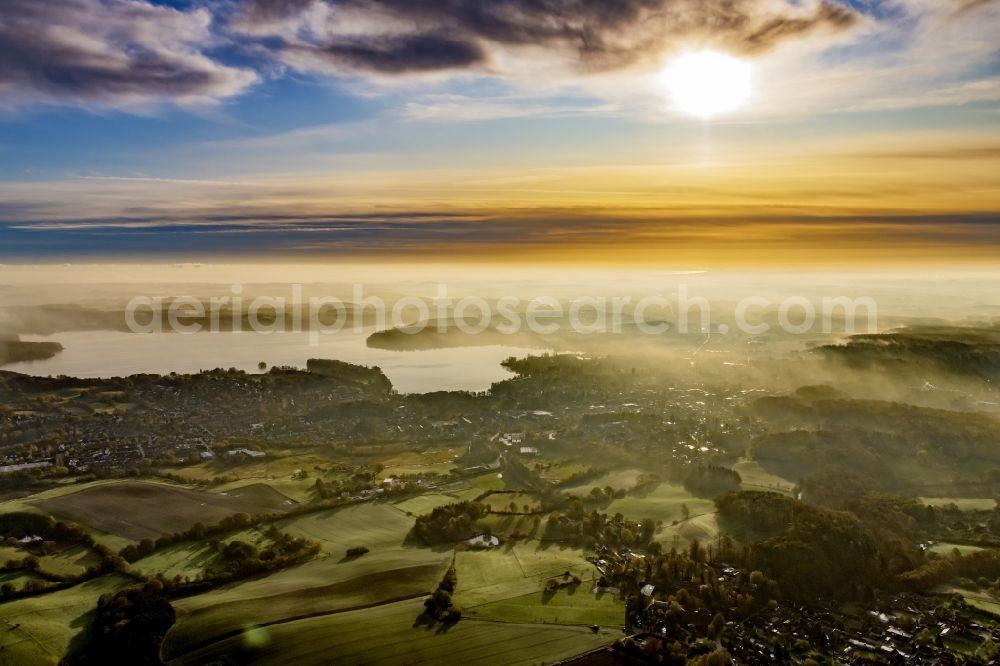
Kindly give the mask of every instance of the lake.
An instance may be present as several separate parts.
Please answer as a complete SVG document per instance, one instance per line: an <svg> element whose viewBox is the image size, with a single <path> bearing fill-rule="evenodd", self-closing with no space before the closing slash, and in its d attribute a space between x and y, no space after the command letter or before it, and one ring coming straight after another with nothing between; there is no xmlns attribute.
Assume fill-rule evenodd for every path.
<svg viewBox="0 0 1000 666"><path fill-rule="evenodd" d="M492 383L514 376L499 364L510 356L523 357L550 351L497 345L402 352L368 348L366 339L370 331L359 333L346 330L322 337L318 345L310 345L308 332L278 332L266 335L254 332L197 333L193 334L165 333L139 334L106 331L62 333L50 336L21 336L25 341L52 341L61 343L66 349L50 359L8 364L0 369L35 375L64 375L80 377L112 377L144 373L163 374L174 372L185 374L222 367L258 373L258 363L262 361L270 366L290 366L303 368L309 358L335 359L355 364L380 367L398 391L408 393L453 390L479 391L488 389Z"/></svg>

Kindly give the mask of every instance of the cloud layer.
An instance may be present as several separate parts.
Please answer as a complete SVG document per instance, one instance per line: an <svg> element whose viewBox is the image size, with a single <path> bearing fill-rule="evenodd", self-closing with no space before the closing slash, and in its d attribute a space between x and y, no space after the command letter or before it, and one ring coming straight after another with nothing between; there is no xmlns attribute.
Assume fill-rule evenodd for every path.
<svg viewBox="0 0 1000 666"><path fill-rule="evenodd" d="M283 57L293 66L340 71L355 69L387 74L477 68L495 70L508 51L526 51L563 59L583 70L613 70L657 57L695 42L744 54L764 53L783 41L821 31L842 31L856 24L860 16L847 6L826 1L790 3L779 0L550 0L441 0L435 3L397 0L248 0L234 22L234 29L250 35L277 37L284 41Z"/></svg>
<svg viewBox="0 0 1000 666"><path fill-rule="evenodd" d="M205 9L184 12L138 0L4 0L0 25L0 106L17 106L33 102L66 102L112 106L149 104L167 99L182 102L203 102L240 94L259 78L253 71L223 64L204 53L215 42L211 30L213 16Z"/></svg>
<svg viewBox="0 0 1000 666"><path fill-rule="evenodd" d="M943 249L957 258L971 253L994 257L1000 242L1000 213L932 215L885 214L829 215L734 211L707 224L704 219L669 210L633 211L575 209L526 209L492 212L457 212L414 211L382 214L283 215L244 211L227 214L190 214L180 218L154 214L81 220L55 219L23 224L0 221L0 257L11 258L72 256L145 255L200 257L292 257L382 255L400 257L450 257L466 261L472 255L505 258L520 254L551 258L569 253L584 256L594 252L608 260L627 259L649 252L676 259L688 253L707 265L720 256L739 257L747 264L794 260L804 261L833 249L851 257L859 252L873 252L883 261L887 252L939 258Z"/></svg>
<svg viewBox="0 0 1000 666"><path fill-rule="evenodd" d="M760 97L784 108L816 110L809 100L820 100L823 110L890 108L998 99L995 76L981 74L989 66L1000 4L992 0L610 0L238 0L191 2L191 9L177 10L154 0L4 0L0 32L0 108L23 107L37 102L127 108L169 101L184 104L212 103L242 94L266 76L280 77L288 69L322 75L347 75L363 84L363 94L385 91L385 86L418 74L418 86L430 79L438 87L421 92L456 94L451 74L502 78L517 95L558 95L572 90L627 109L662 108L662 99L639 99L656 86L628 76L655 76L668 55L689 48L713 48L748 57L762 67L762 80L785 89ZM483 117L472 99L457 110L467 118ZM487 100L490 118L501 108ZM423 104L418 93L406 101Z"/></svg>

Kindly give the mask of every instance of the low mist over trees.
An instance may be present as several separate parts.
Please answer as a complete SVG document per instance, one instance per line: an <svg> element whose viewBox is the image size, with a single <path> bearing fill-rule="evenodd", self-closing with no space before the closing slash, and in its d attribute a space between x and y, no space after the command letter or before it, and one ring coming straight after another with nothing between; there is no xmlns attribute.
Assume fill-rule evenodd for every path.
<svg viewBox="0 0 1000 666"><path fill-rule="evenodd" d="M814 507L774 493L750 491L724 495L717 502L720 519L734 533L741 533L752 539L748 567L764 571L776 579L784 592L799 599L821 596L832 598L853 598L861 590L876 583L883 569L876 540L868 529L853 514Z"/></svg>

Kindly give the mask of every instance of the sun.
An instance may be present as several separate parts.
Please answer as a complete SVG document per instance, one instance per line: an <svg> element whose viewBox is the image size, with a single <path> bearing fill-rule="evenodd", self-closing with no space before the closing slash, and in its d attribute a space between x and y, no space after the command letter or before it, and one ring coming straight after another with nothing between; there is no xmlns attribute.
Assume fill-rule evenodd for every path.
<svg viewBox="0 0 1000 666"><path fill-rule="evenodd" d="M713 51L700 51L683 54L669 63L662 73L662 80L677 109L684 113L704 118L709 118L736 110L744 105L750 97L752 89L752 68L750 64L728 55Z"/></svg>

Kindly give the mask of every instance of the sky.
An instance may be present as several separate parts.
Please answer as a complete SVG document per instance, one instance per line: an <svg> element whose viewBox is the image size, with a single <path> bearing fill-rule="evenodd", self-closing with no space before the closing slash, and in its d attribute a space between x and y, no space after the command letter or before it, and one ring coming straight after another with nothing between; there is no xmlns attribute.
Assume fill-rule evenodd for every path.
<svg viewBox="0 0 1000 666"><path fill-rule="evenodd" d="M637 263L679 266L923 262L992 263L1000 255L1000 2L988 0L549 0L173 0L4 0L0 31L0 263L150 259L250 261L356 259ZM749 96L735 107L711 117L692 116L667 75L679 59L708 51L734 60L748 73ZM735 82L696 70L693 79L711 94L729 94Z"/></svg>

